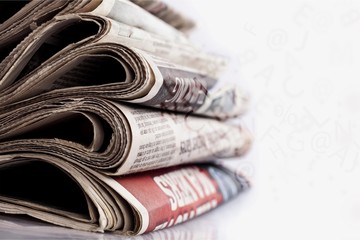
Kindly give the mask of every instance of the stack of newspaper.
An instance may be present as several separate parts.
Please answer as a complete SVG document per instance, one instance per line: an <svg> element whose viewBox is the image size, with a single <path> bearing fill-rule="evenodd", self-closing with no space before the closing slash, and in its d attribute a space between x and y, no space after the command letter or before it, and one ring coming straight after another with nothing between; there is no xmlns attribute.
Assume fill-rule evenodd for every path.
<svg viewBox="0 0 360 240"><path fill-rule="evenodd" d="M193 26L193 22L174 9L159 0L65 0L59 1L31 0L25 1L0 1L0 212L12 214L26 214L62 226L96 232L111 231L128 235L140 234L168 227L190 219L216 207L248 187L248 180L243 176L213 162L218 159L240 156L247 152L251 141L250 135L242 125L229 123L226 119L238 116L246 110L247 97L241 89L230 87L219 87L217 82L225 65L224 59L206 53L189 42L184 32Z"/></svg>

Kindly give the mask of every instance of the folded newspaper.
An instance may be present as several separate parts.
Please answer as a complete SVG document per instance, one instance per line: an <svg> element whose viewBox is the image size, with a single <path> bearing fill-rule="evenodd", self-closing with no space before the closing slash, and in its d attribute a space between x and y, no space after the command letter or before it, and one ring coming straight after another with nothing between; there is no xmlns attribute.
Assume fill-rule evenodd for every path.
<svg viewBox="0 0 360 240"><path fill-rule="evenodd" d="M190 162L214 160L220 158L239 156L245 153L249 147L251 141L250 135L245 129L238 125L233 125L215 120L170 112L156 111L133 105L126 105L100 98L69 98L69 96L53 98L51 94L44 94L29 101L25 101L5 107L0 107L0 153L25 152L32 152L36 154L54 156L72 162L77 162L97 169L107 174L116 175L147 170Z"/></svg>
<svg viewBox="0 0 360 240"><path fill-rule="evenodd" d="M104 8L95 9L92 14L69 14L57 16L45 24L38 27L13 49L0 64L0 104L4 105L34 96L46 91L55 90L54 94L65 91L80 95L84 93L115 100L121 100L164 109L200 114L223 119L240 115L246 110L248 98L242 89L231 87L218 87L217 80L224 66L224 59L204 53L187 42L170 40L156 34L120 22L118 16L124 17L119 4L125 4L130 6L128 1L103 0ZM144 10L135 6L143 14L147 13L150 17L155 18ZM103 16L103 15L110 16L117 21ZM145 26L143 29L152 30Z"/></svg>
<svg viewBox="0 0 360 240"><path fill-rule="evenodd" d="M177 29L181 31L187 31L193 28L195 25L194 21L192 20L188 17L183 14L178 12L178 11L167 4L166 3L159 0L130 0L134 3L140 6L149 12L166 22Z"/></svg>
<svg viewBox="0 0 360 240"><path fill-rule="evenodd" d="M164 22L166 22L179 29L185 29L190 28L193 24L191 20L169 7L161 1L155 0L144 1L134 0L135 3L147 10L146 11L126 0L65 0L57 1L35 0L22 0L20 1L0 1L0 46L3 54L21 40L36 27L49 20L55 16L70 13L78 13L91 12L112 18L118 21L129 25L141 27L150 32L156 33L168 39L187 41L183 34L177 31L169 25ZM161 18L153 17L152 14Z"/></svg>
<svg viewBox="0 0 360 240"><path fill-rule="evenodd" d="M1 212L16 214L25 214L63 226L89 231L112 231L127 235L133 235L161 229L186 221L202 214L216 207L249 187L248 182L243 176L236 174L216 165L189 165L182 167L174 167L119 177L107 177L83 166L72 165L66 162L47 158L41 159L37 156L33 159L31 154L17 155L16 157L9 155L0 155L0 182L11 182L11 184L1 184L0 207Z"/></svg>
<svg viewBox="0 0 360 240"><path fill-rule="evenodd" d="M16 214L27 214L59 225L91 231L113 231L130 235L161 229L185 221L212 209L249 186L248 181L241 175L209 162L224 158L241 156L247 152L251 143L251 136L243 126L222 121L246 112L248 97L240 88L219 85L218 80L225 65L223 58L207 53L192 45L181 31L193 26L190 20L160 1L92 0L36 1L0 2L0 110L0 181L7 184L0 184L0 212ZM53 184L51 188L47 188L46 182Z"/></svg>

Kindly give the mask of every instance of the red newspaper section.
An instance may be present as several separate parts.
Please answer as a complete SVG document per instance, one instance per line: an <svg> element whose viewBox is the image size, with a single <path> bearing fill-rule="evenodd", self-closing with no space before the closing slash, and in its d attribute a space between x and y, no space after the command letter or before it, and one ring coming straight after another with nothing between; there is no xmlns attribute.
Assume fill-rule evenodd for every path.
<svg viewBox="0 0 360 240"><path fill-rule="evenodd" d="M145 232L166 228L193 218L216 207L236 194L247 186L243 186L247 182L242 179L242 181L230 175L230 173L212 165L195 166L175 167L137 174L115 179L119 183L128 191L147 209L149 217L148 225Z"/></svg>

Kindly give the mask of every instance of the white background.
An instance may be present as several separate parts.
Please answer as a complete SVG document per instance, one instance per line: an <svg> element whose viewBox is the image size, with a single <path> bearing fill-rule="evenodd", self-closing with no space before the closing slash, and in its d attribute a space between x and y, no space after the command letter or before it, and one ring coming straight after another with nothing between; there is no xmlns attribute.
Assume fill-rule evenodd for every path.
<svg viewBox="0 0 360 240"><path fill-rule="evenodd" d="M252 99L251 111L243 119L253 133L255 142L251 153L236 164L239 169L247 173L253 181L253 188L233 203L206 216L212 223L219 221L220 226L216 235L220 240L225 233L227 238L242 239L256 239L267 237L271 239L315 239L319 238L342 239L360 239L360 168L359 164L360 142L359 110L360 94L360 1L332 1L328 0L306 1L280 0L224 1L185 0L169 2L186 12L198 22L197 28L191 35L192 40L200 46L228 57L231 62L229 71L221 81L236 83L249 89ZM229 224L229 218L235 221Z"/></svg>

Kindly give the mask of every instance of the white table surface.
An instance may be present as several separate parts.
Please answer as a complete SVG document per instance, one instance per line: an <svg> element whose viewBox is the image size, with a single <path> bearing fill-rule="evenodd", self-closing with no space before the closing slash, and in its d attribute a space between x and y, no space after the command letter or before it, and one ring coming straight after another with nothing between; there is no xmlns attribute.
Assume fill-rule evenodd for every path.
<svg viewBox="0 0 360 240"><path fill-rule="evenodd" d="M253 185L252 189L225 205L203 216L170 229L133 239L258 239L262 238L279 239L358 239L360 235L360 168L359 164L360 142L359 110L360 96L360 2L355 0L339 1L318 0L313 1L293 0L214 1L192 0L175 1L167 0L195 17L199 26L190 37L201 46L230 57L229 71L223 76L222 82L240 84L249 90L252 97L251 110L242 120L253 133L255 141L251 153L242 159L233 161L232 165L242 170L252 179ZM0 215L0 238L45 239L51 238L66 239L122 239L114 235L87 233L55 227L39 222Z"/></svg>

